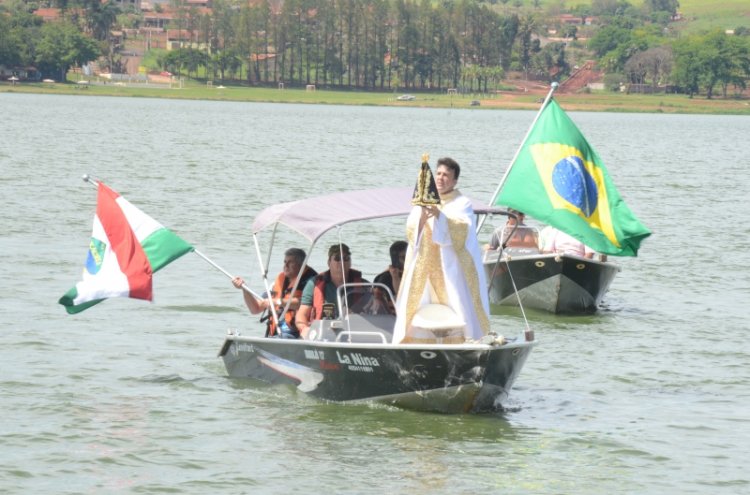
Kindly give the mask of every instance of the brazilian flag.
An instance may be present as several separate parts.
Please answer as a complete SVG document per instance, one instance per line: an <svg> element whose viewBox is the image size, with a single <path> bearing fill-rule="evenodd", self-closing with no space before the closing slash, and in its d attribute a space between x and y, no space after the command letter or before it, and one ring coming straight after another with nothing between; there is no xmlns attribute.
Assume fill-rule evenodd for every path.
<svg viewBox="0 0 750 495"><path fill-rule="evenodd" d="M635 216L620 197L599 156L590 146L577 127L554 99L550 99L548 104L542 111L513 163L500 192L492 203L512 207L571 235L596 251L604 254L636 257L641 241L652 234Z"/></svg>

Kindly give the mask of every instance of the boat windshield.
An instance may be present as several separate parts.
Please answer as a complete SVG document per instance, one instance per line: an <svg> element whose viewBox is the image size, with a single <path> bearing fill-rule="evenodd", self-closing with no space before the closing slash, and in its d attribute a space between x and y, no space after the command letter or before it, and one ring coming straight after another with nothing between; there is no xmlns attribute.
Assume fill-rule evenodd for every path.
<svg viewBox="0 0 750 495"><path fill-rule="evenodd" d="M371 343L391 343L396 319L394 296L388 287L379 283L353 283L343 285L337 289L337 299L339 306L345 308L337 318L332 315L311 322L310 331L308 335L308 340L346 342ZM324 306L323 312L327 311Z"/></svg>
<svg viewBox="0 0 750 495"><path fill-rule="evenodd" d="M381 283L375 283L363 282L361 283L346 283L337 289L337 299L339 308L347 308L342 313L349 314L378 315L395 315L395 298L391 290L385 285Z"/></svg>

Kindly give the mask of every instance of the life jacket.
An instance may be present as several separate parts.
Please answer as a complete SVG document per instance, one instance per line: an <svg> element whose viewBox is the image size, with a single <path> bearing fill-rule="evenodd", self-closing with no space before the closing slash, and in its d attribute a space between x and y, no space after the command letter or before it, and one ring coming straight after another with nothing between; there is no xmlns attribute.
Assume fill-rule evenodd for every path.
<svg viewBox="0 0 750 495"><path fill-rule="evenodd" d="M295 291L292 295L292 281L281 272L276 279L272 290L282 302L281 307L276 311L280 312L286 306L286 301L290 298L301 298L303 290L308 280L318 274L312 267L306 267L303 273L299 277L299 282ZM284 319L290 329L296 329L295 322L295 318L296 310L290 308L284 315ZM277 333L276 326L273 318L269 312L267 324L266 336L272 336Z"/></svg>
<svg viewBox="0 0 750 495"><path fill-rule="evenodd" d="M321 318L320 317L323 313L323 305L326 303L325 298L325 287L326 283L331 281L330 271L326 271L316 276L314 280L313 305L311 310L310 321ZM358 270L350 269L345 280L349 283L362 283L362 274ZM361 297L361 294L355 292L354 299L350 304L355 304L357 300Z"/></svg>

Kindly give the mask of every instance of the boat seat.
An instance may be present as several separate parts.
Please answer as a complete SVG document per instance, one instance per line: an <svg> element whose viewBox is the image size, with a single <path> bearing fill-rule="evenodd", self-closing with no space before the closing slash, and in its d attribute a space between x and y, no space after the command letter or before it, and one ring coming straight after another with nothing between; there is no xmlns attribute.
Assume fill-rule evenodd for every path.
<svg viewBox="0 0 750 495"><path fill-rule="evenodd" d="M380 315L350 314L346 320L317 320L312 322L310 334L314 336L311 340L362 343L386 343L392 341L392 334L396 319L395 315L385 314Z"/></svg>
<svg viewBox="0 0 750 495"><path fill-rule="evenodd" d="M337 337L337 341L347 342L368 343L386 343L391 341L394 327L396 319L395 315L385 314L376 315L356 314L350 314L347 319L341 321L341 329Z"/></svg>
<svg viewBox="0 0 750 495"><path fill-rule="evenodd" d="M509 247L504 250L504 253L508 256L527 256L536 255L540 254L540 250L535 247Z"/></svg>
<svg viewBox="0 0 750 495"><path fill-rule="evenodd" d="M412 320L412 325L429 330L447 330L464 327L467 324L457 315L453 309L448 306L440 304L426 304L419 309Z"/></svg>
<svg viewBox="0 0 750 495"><path fill-rule="evenodd" d="M308 334L308 339L316 341L335 341L337 332L330 326L335 320L313 320L310 325L310 330Z"/></svg>
<svg viewBox="0 0 750 495"><path fill-rule="evenodd" d="M411 326L407 332L407 336L412 339L420 341L434 341L438 343L442 343L446 340L458 339L463 341L464 335L464 328L466 324L453 309L448 306L440 304L427 304L420 308L413 318Z"/></svg>

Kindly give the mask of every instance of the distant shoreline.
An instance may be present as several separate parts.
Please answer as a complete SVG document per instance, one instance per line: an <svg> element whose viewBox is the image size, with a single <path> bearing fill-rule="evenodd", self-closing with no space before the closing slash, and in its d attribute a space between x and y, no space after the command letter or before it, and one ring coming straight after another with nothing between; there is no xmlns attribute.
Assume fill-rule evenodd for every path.
<svg viewBox="0 0 750 495"><path fill-rule="evenodd" d="M396 98L405 93L325 90L278 89L237 86L206 86L190 85L184 88L172 88L162 85L121 85L92 83L83 86L72 83L18 83L14 85L4 82L0 86L0 93L86 95L222 101L348 105L472 109L537 110L546 92L500 92L489 94L479 94L449 95L445 94L410 92L415 98L410 101L400 101ZM555 94L556 99L566 111L697 114L750 115L750 99L746 97L709 100L702 96L691 98L674 94L638 95L596 91L590 93L568 94Z"/></svg>

